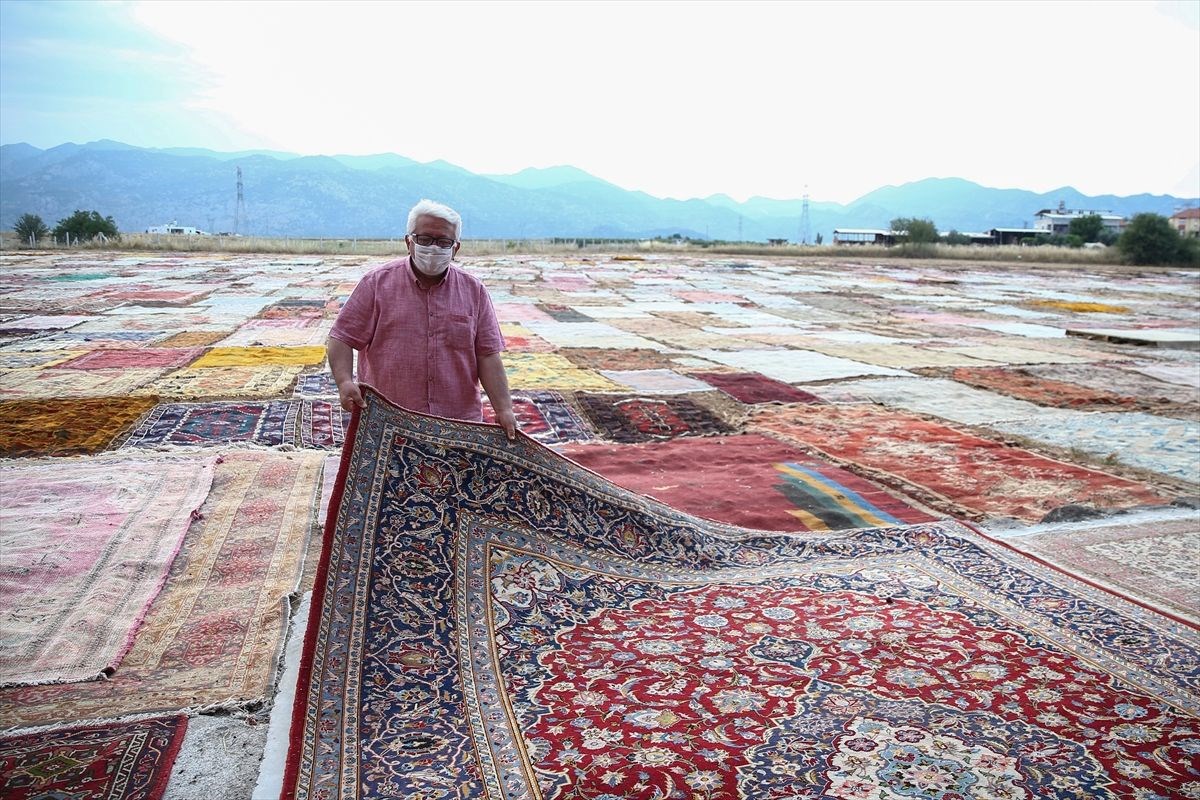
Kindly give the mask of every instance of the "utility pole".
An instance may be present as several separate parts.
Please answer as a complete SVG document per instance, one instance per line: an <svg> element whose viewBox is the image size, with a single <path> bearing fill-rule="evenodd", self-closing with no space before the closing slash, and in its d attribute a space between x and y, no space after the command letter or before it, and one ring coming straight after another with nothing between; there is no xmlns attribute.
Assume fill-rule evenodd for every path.
<svg viewBox="0 0 1200 800"><path fill-rule="evenodd" d="M233 233L235 236L240 234L240 226L245 217L245 210L242 169L239 165L236 169L237 180L236 187L236 201L234 218Z"/></svg>
<svg viewBox="0 0 1200 800"><path fill-rule="evenodd" d="M739 242L743 241L743 216L739 213L738 220L738 224L737 241Z"/></svg>
<svg viewBox="0 0 1200 800"><path fill-rule="evenodd" d="M802 201L802 210L799 233L800 241L801 245L809 245L811 229L809 205L809 196L806 185Z"/></svg>

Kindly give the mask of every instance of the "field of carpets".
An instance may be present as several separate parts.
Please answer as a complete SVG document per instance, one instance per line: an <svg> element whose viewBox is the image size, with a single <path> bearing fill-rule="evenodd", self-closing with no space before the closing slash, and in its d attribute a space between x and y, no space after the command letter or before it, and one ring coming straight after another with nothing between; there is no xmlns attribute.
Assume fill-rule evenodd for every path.
<svg viewBox="0 0 1200 800"><path fill-rule="evenodd" d="M956 519L1000 531L1070 516L1189 506L1200 493L1200 351L1066 336L1067 329L1152 330L1186 340L1200 320L1200 281L1194 273L1096 273L1082 269L649 255L548 260L517 255L463 260L490 289L509 349L504 356L523 442L526 493L503 501L513 515L564 479L584 495L650 515L629 526L589 517L634 557L597 553L553 562L545 580L580 587L540 606L544 565L505 554L494 574L515 570L494 607L488 669L529 724L483 776L538 781L542 797L625 797L660 790L701 797L735 796L721 764L746 755L738 781L793 781L809 736L835 746L832 796L856 797L855 779L912 797L943 797L964 787L895 789L899 766L862 766L853 738L880 724L890 759L917 730L961 756L965 776L986 763L996 787L1043 766L993 761L1006 742L1075 740L1058 723L986 719L1010 686L944 670L906 695L852 652L828 650L826 643L871 638L843 631L835 607L887 621L878 646L970 599L995 598L998 654L1049 650L1111 672L1140 662L1099 638L1083 650L1059 651L1076 621L1040 619L1063 597L1164 633L1154 608L1194 622L1186 566L1200 535L1187 520L1162 529L1125 525L1086 541L1055 532L1023 539L1031 554L1079 576L1079 583L955 524ZM321 347L345 298L373 263L354 257L86 253L0 253L0 787L12 764L56 761L52 732L96 742L96 752L137 764L145 797L183 798L166 779L187 719L257 726L271 709L291 610L319 571L320 526L351 417L340 409ZM755 643L736 663L778 694L689 699L701 715L690 729L680 707L611 728L536 716L564 699L566 677L536 691L534 668L596 675L573 689L605 708L719 684L721 671L688 672L665 647L693 603ZM1079 756L1078 787L1100 774L1144 789L1179 762L1173 745L1144 743L1160 765L1139 785L1140 755L1113 755L1153 724L1130 710L1096 763ZM394 695L378 746L414 757L447 743L408 735L427 714L418 693ZM378 658L417 687L437 680L435 640ZM1006 616L1017 595L995 586L1002 565L1056 589L1026 615ZM694 531L676 561L657 563L649 517ZM1178 712L1182 689L1168 686L1175 664L1137 673L1139 689ZM393 563L399 583L431 581L437 554L418 546ZM800 624L733 616L739 607L804 611L809 600L822 611ZM604 694L632 654L658 677L635 676L624 701ZM481 486L445 483L436 469L425 475L439 504L472 496ZM646 734L646 747L604 760L613 730ZM753 752L748 727L712 725L717 713L763 712ZM987 614L969 602L946 628L971 639ZM404 502L401 525L437 528L431 506ZM723 633L702 625L680 628L687 648ZM784 694L783 664L801 665L808 683ZM833 707L827 729L801 730L805 714ZM555 661L545 649L559 647L608 667ZM566 787L579 770L601 781L572 795ZM724 525L777 532L758 545ZM704 752L681 749L699 727L710 731ZM932 701L959 709L929 729ZM250 786L231 786L205 800L249 797ZM53 782L12 792L84 792ZM696 658L718 663L734 652L716 646ZM579 627L544 629L538 612ZM153 716L167 728L122 728ZM972 568L949 579L958 552ZM733 536L716 555L707 536ZM1105 703L1128 687L1110 680ZM488 537L530 536L517 526ZM1045 692L1065 691L1038 671ZM565 508L547 499L549 520Z"/></svg>
<svg viewBox="0 0 1200 800"><path fill-rule="evenodd" d="M316 585L295 706L284 797L664 798L881 797L1047 797L1085 799L1186 796L1200 791L1195 755L1200 723L1200 633L1190 625L1041 565L955 521L778 535L708 523L622 489L526 438L510 444L496 428L412 415L371 394L352 425Z"/></svg>

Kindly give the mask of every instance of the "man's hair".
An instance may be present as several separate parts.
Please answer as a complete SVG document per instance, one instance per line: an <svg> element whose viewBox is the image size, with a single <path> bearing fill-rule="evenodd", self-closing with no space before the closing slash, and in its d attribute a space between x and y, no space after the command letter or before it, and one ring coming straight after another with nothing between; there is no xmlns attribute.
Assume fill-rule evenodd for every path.
<svg viewBox="0 0 1200 800"><path fill-rule="evenodd" d="M443 204L427 199L421 199L410 211L407 222L407 234L413 234L418 219L423 216L431 216L446 221L454 226L454 238L457 240L461 238L462 221L460 215L451 208Z"/></svg>

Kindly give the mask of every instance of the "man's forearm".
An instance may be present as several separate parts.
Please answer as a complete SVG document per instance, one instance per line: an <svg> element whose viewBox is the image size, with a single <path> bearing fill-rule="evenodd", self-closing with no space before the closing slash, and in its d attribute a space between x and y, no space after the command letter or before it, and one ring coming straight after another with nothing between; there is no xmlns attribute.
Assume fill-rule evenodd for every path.
<svg viewBox="0 0 1200 800"><path fill-rule="evenodd" d="M333 337L329 337L326 344L329 367L336 384L340 385L353 379L353 349L347 344Z"/></svg>
<svg viewBox="0 0 1200 800"><path fill-rule="evenodd" d="M512 403L506 374L500 354L496 353L479 360L479 376L480 382L488 397L494 410L498 411L511 411Z"/></svg>

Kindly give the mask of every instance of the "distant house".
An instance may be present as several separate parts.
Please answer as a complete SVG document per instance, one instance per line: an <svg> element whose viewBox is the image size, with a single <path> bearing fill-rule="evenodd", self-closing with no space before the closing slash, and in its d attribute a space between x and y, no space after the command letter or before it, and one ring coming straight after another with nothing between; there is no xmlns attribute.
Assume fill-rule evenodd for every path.
<svg viewBox="0 0 1200 800"><path fill-rule="evenodd" d="M994 228L989 231L989 235L994 243L998 245L1020 245L1038 238L1052 235L1052 231L1035 228Z"/></svg>
<svg viewBox="0 0 1200 800"><path fill-rule="evenodd" d="M787 245L789 240L784 238L771 238L767 240L770 246L783 246Z"/></svg>
<svg viewBox="0 0 1200 800"><path fill-rule="evenodd" d="M848 229L842 228L833 230L833 244L876 244L889 246L894 244L896 233L890 230L876 229Z"/></svg>
<svg viewBox="0 0 1200 800"><path fill-rule="evenodd" d="M1122 233L1126 225L1126 218L1106 211L1067 209L1064 203L1060 203L1057 209L1042 209L1035 214L1035 228L1056 235L1066 235L1069 231L1071 221L1081 217L1095 215L1101 218L1105 227L1116 234Z"/></svg>
<svg viewBox="0 0 1200 800"><path fill-rule="evenodd" d="M1195 238L1200 238L1200 208L1189 208L1178 211L1170 217L1170 223L1178 232L1181 236Z"/></svg>
<svg viewBox="0 0 1200 800"><path fill-rule="evenodd" d="M198 236L210 236L212 234L190 226L182 226L174 222L167 224L148 227L145 233L154 234L175 235Z"/></svg>
<svg viewBox="0 0 1200 800"><path fill-rule="evenodd" d="M995 238L990 232L957 232L959 236L967 238L972 245L990 245L996 243ZM952 232L940 232L939 235L942 239L948 239L952 234Z"/></svg>

